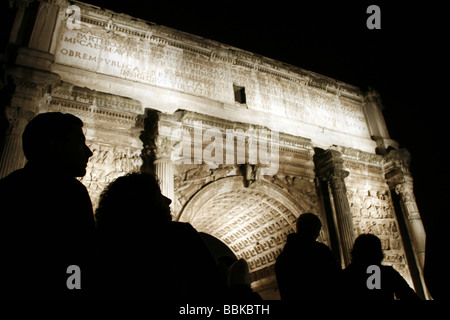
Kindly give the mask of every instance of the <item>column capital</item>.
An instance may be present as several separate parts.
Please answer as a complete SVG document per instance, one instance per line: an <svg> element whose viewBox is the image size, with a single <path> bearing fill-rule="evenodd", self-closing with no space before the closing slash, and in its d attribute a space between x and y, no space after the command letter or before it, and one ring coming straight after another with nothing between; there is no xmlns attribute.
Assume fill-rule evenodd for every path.
<svg viewBox="0 0 450 320"><path fill-rule="evenodd" d="M328 181L344 180L350 173L346 170L345 170L343 162L342 155L339 151L331 149L325 150L319 148L315 148L314 163L315 161L315 171L320 180Z"/></svg>
<svg viewBox="0 0 450 320"><path fill-rule="evenodd" d="M31 119L35 116L34 112L22 108L10 106L5 106L5 115L8 121L9 125L9 134L21 136L25 127Z"/></svg>
<svg viewBox="0 0 450 320"><path fill-rule="evenodd" d="M333 188L340 189L346 188L345 182L344 180L349 174L349 172L344 170L340 170L338 171L334 171L330 172L328 176L325 179L330 182L330 183Z"/></svg>
<svg viewBox="0 0 450 320"><path fill-rule="evenodd" d="M412 177L409 168L411 160L411 156L409 152L405 149L400 149L398 150L391 150L383 159L385 175L386 182L391 190L394 190L398 184L401 184L410 181L412 181Z"/></svg>
<svg viewBox="0 0 450 320"><path fill-rule="evenodd" d="M394 190L400 197L403 204L405 208L405 213L408 219L421 219L418 207L416 201L413 189L413 184L412 179L408 179L401 183L397 184L394 189Z"/></svg>
<svg viewBox="0 0 450 320"><path fill-rule="evenodd" d="M377 90L373 88L369 88L369 90L365 92L364 93L364 103L372 103L377 106L381 111L382 109L383 111L384 107L382 103L380 94Z"/></svg>
<svg viewBox="0 0 450 320"><path fill-rule="evenodd" d="M155 163L162 160L171 160L172 154L172 152L174 148L174 141L169 137L161 136L157 136L155 140Z"/></svg>

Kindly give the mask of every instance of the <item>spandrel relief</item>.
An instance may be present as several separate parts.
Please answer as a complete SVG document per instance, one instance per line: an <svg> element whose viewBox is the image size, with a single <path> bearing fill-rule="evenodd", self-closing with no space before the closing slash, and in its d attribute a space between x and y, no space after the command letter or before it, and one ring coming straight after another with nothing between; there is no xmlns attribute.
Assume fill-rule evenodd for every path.
<svg viewBox="0 0 450 320"><path fill-rule="evenodd" d="M407 264L401 236L390 196L388 190L361 190L353 188L348 188L347 193L349 200L354 225L355 235L364 234L368 233L376 235L381 241L385 257L382 264L393 266L396 270L400 272L405 279L411 279Z"/></svg>
<svg viewBox="0 0 450 320"><path fill-rule="evenodd" d="M285 175L278 173L278 174L270 178L271 182L285 190L295 198L303 203L307 207L306 210L310 212L317 213L320 211L319 207L317 194L315 185L313 180L308 178Z"/></svg>
<svg viewBox="0 0 450 320"><path fill-rule="evenodd" d="M208 183L227 177L229 174L236 173L237 169L232 165L219 165L216 169L212 169L208 164L196 165L179 164L181 165L175 165L176 171L174 178L174 189L175 193L174 198L174 208L175 212L180 212L184 206L195 193Z"/></svg>
<svg viewBox="0 0 450 320"><path fill-rule="evenodd" d="M93 154L88 163L86 173L86 175L80 180L87 188L91 197L94 209L97 207L100 195L104 188L115 179L128 173L139 170L142 164L142 160L140 156L141 150L131 148L99 144L97 143L88 143L88 146L91 150Z"/></svg>

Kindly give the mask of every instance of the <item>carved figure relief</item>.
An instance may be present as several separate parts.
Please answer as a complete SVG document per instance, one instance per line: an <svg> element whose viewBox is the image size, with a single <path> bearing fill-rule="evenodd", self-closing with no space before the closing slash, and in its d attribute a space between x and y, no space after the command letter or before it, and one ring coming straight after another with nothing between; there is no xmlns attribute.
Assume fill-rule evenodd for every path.
<svg viewBox="0 0 450 320"><path fill-rule="evenodd" d="M278 186L282 187L284 189L290 194L297 199L301 201L306 205L306 209L310 212L320 212L316 188L313 180L308 178L285 175L281 173L279 173L272 177L271 181Z"/></svg>
<svg viewBox="0 0 450 320"><path fill-rule="evenodd" d="M367 233L373 234L380 238L385 256L383 263L387 265L391 265L405 277L405 279L410 279L409 271L407 267L407 262L404 253L402 240L389 192L388 190L361 190L349 187L347 191L356 235Z"/></svg>
<svg viewBox="0 0 450 320"><path fill-rule="evenodd" d="M131 148L109 145L105 145L97 143L87 143L93 154L93 155L89 160L85 176L80 180L87 188L90 194L93 205L96 209L100 194L106 186L108 184L118 177L130 172L139 170L142 164L142 160L140 156L141 150Z"/></svg>

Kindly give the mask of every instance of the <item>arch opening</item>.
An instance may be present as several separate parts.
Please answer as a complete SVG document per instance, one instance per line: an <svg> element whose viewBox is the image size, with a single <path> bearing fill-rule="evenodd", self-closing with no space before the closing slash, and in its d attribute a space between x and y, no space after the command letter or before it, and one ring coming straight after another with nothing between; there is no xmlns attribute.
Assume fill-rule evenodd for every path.
<svg viewBox="0 0 450 320"><path fill-rule="evenodd" d="M231 249L236 257L245 259L248 263L253 284L264 280L266 286L276 287L274 272L276 259L283 249L288 234L295 232L296 219L300 214L305 212L304 207L281 188L266 181L261 180L245 188L244 178L239 176L220 179L201 189L188 203L180 215L179 221L189 222L199 231L210 235L218 239Z"/></svg>

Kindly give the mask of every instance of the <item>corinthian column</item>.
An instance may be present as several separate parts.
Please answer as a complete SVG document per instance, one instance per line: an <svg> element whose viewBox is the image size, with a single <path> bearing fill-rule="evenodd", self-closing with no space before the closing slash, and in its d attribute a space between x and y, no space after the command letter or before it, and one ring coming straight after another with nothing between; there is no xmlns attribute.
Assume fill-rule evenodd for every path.
<svg viewBox="0 0 450 320"><path fill-rule="evenodd" d="M413 190L413 179L409 171L410 155L404 148L399 150L394 150L387 154L384 159L385 167L385 177L391 191L394 207L398 208L395 213L401 228L402 234L407 260L416 292L423 297L427 297L427 293L426 286L423 275L423 271L425 258L425 250L426 236L425 231L416 202Z"/></svg>
<svg viewBox="0 0 450 320"><path fill-rule="evenodd" d="M354 241L354 231L352 219L344 178L348 176L348 171L342 170L333 170L329 177L329 182L332 195L332 201L336 214L338 225L337 224L342 251L343 259L346 267L350 263L351 253Z"/></svg>
<svg viewBox="0 0 450 320"><path fill-rule="evenodd" d="M56 74L39 70L25 69L18 65L8 69L7 72L12 78L15 86L10 102L3 108L9 125L5 137L5 143L1 154L0 171L0 179L17 169L22 168L26 161L22 148L22 134L27 123L35 116L39 113L40 106L48 103L49 97L47 93L51 87L60 77Z"/></svg>
<svg viewBox="0 0 450 320"><path fill-rule="evenodd" d="M402 212L398 212L397 215L402 214L412 245L415 257L420 270L423 270L425 249L426 236L424 228L413 191L413 179L409 171L410 154L404 149L392 151L385 157L385 177L390 188L394 192L399 196L400 207Z"/></svg>
<svg viewBox="0 0 450 320"><path fill-rule="evenodd" d="M335 216L335 227L336 227L339 239L341 256L343 264L345 267L350 263L351 253L354 240L354 231L350 207L348 200L346 187L344 179L348 176L349 172L344 169L341 153L335 150L326 150L316 149L316 153L314 157L315 169L317 175L322 183L324 182L328 184L328 196L332 205L333 212Z"/></svg>
<svg viewBox="0 0 450 320"><path fill-rule="evenodd" d="M404 182L396 185L394 191L400 196L401 206L403 208L405 221L409 232L411 236L411 240L416 254L419 266L423 269L424 265L425 257L425 248L426 236L424 227L422 222L413 191L413 185L411 176L406 176Z"/></svg>
<svg viewBox="0 0 450 320"><path fill-rule="evenodd" d="M169 137L158 137L155 142L156 148L154 164L156 174L160 181L162 194L167 197L173 201L174 197L174 171L173 164L171 158L173 144Z"/></svg>
<svg viewBox="0 0 450 320"><path fill-rule="evenodd" d="M22 147L22 134L26 125L34 115L34 113L26 112L19 108L8 106L5 109L5 114L9 124L8 132L6 134L0 162L0 178L2 178L14 171L23 167L26 162Z"/></svg>

